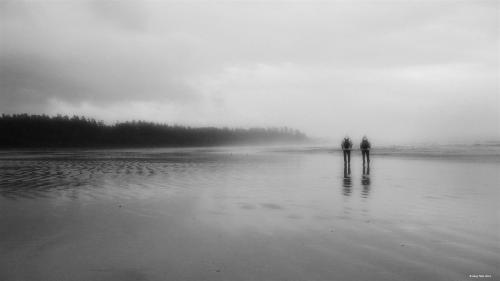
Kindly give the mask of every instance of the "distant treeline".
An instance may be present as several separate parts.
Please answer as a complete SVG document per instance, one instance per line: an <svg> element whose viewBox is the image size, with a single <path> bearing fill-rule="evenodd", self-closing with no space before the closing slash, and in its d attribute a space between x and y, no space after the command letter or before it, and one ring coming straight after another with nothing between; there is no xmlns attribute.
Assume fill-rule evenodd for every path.
<svg viewBox="0 0 500 281"><path fill-rule="evenodd" d="M56 116L19 114L11 115L2 114L0 118L0 148L33 148L56 147L156 147L167 146L171 147L184 146L206 146L229 145L262 144L280 142L292 143L303 142L307 140L307 136L297 130L286 128L259 128L243 129L204 127L197 128L140 121L123 122L112 125L106 125L101 121L77 116L69 117L60 115Z"/></svg>

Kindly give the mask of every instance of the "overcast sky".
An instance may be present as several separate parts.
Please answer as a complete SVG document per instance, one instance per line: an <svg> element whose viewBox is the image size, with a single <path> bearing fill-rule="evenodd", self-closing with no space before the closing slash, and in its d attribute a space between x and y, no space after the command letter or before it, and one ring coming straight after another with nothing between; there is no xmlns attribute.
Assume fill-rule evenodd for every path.
<svg viewBox="0 0 500 281"><path fill-rule="evenodd" d="M356 141L365 133L374 141L389 143L467 141L500 139L499 1L386 1L272 2L191 1L187 2L143 1L0 1L0 113L36 113L85 115L109 122L137 119L198 126L287 126L299 129L312 136L339 138L347 133Z"/></svg>

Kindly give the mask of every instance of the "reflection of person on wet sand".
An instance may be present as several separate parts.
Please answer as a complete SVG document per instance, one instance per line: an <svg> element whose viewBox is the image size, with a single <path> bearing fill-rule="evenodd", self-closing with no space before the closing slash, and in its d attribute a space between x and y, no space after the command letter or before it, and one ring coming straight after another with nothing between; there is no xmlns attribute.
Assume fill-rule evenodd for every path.
<svg viewBox="0 0 500 281"><path fill-rule="evenodd" d="M352 142L349 137L350 136L345 136L341 144L341 147L343 151L344 163L346 163L346 162L350 164L350 154L352 147Z"/></svg>
<svg viewBox="0 0 500 281"><path fill-rule="evenodd" d="M351 191L352 184L351 173L350 165L346 163L344 163L344 170L343 185L344 189L343 190L343 194L346 196L350 195Z"/></svg>
<svg viewBox="0 0 500 281"><path fill-rule="evenodd" d="M370 174L370 165L365 166L364 164L363 166L363 175L365 176L369 176Z"/></svg>
<svg viewBox="0 0 500 281"><path fill-rule="evenodd" d="M370 185L370 166L368 165L367 167L363 166L363 174L362 179L361 181L362 185L367 186L365 185Z"/></svg>
<svg viewBox="0 0 500 281"><path fill-rule="evenodd" d="M367 168L364 164L363 167L363 174L361 180L361 184L363 187L362 193L362 197L367 198L369 194L371 181L370 180L370 167L368 164Z"/></svg>
<svg viewBox="0 0 500 281"><path fill-rule="evenodd" d="M348 178L349 177L350 179L351 170L350 165L349 165L345 163L344 164L344 178Z"/></svg>

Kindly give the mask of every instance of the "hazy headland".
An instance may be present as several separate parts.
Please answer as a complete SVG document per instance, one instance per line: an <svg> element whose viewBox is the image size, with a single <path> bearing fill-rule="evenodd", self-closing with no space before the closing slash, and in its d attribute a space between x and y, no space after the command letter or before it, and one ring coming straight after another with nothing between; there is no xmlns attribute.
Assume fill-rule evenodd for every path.
<svg viewBox="0 0 500 281"><path fill-rule="evenodd" d="M0 148L98 148L149 147L178 147L201 146L246 145L252 145L278 143L303 143L309 140L304 133L287 127L273 128L251 128L247 129L237 128L195 127L162 124L143 121L122 122L109 125L91 118L76 116L71 117L59 115L55 116L41 115L18 114L10 115L3 114L0 118Z"/></svg>

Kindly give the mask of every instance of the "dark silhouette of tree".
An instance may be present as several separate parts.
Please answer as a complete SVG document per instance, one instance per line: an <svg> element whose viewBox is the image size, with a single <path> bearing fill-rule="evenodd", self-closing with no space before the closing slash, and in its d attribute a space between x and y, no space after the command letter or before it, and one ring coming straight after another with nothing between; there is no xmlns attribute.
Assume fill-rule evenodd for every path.
<svg viewBox="0 0 500 281"><path fill-rule="evenodd" d="M249 128L251 129L205 127L195 128L183 126L175 126L142 121L123 122L112 125L105 125L102 121L76 116L71 117L58 115L53 117L46 115L38 115L18 114L10 115L2 114L0 118L0 148L32 148L55 147L155 147L166 146L170 147L185 146L203 146L234 145L280 143L293 143L304 142L308 140L307 136L299 131L285 127L281 128Z"/></svg>

